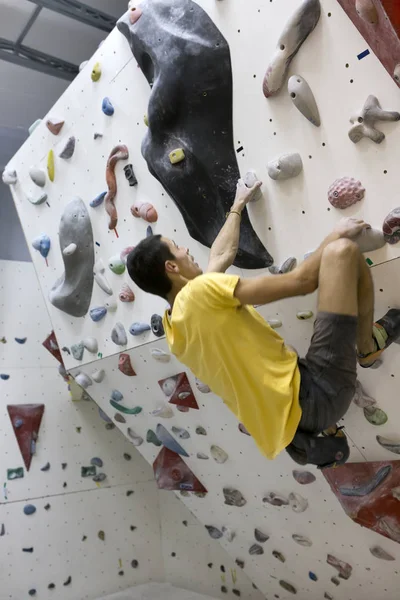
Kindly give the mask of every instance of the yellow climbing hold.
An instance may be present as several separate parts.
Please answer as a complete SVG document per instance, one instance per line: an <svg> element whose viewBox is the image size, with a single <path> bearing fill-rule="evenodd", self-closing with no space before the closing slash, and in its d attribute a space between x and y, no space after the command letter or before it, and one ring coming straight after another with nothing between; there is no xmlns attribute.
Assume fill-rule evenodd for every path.
<svg viewBox="0 0 400 600"><path fill-rule="evenodd" d="M184 152L182 148L177 148L170 153L169 156L171 164L175 164L180 162L184 160L185 156Z"/></svg>
<svg viewBox="0 0 400 600"><path fill-rule="evenodd" d="M147 113L146 115L145 113L143 119L146 126L148 127L149 125Z"/></svg>
<svg viewBox="0 0 400 600"><path fill-rule="evenodd" d="M54 157L54 153L52 149L51 149L48 154L47 165L48 176L51 182L55 181L54 180L55 172Z"/></svg>
<svg viewBox="0 0 400 600"><path fill-rule="evenodd" d="M91 77L92 81L96 82L99 81L100 78L102 73L100 64L98 61L93 67L91 74Z"/></svg>

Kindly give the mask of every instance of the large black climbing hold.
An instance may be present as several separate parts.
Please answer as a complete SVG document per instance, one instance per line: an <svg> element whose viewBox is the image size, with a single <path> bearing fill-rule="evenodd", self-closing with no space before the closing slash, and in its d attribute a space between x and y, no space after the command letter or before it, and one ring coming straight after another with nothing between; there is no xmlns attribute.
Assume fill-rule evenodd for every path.
<svg viewBox="0 0 400 600"><path fill-rule="evenodd" d="M117 22L117 27L127 39L138 64L152 88L148 108L148 127L142 145L142 153L153 176L160 181L181 212L191 237L210 248L225 221L225 215L230 210L240 175L233 143L232 92L232 71L229 45L216 26L203 9L191 0L145 0L140 4L141 16L131 25L129 11ZM274 261L253 230L246 209L242 214L240 242L235 264L239 267L253 269L271 266ZM168 155L177 149L183 150L184 160L172 163Z"/></svg>

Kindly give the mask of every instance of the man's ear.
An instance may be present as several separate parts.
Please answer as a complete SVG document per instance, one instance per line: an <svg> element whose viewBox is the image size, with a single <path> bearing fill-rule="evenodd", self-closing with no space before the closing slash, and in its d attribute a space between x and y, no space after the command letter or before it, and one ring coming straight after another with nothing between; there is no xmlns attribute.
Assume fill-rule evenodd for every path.
<svg viewBox="0 0 400 600"><path fill-rule="evenodd" d="M170 261L172 260L167 260L165 263L165 269L167 273L175 274L179 274L179 268L176 262Z"/></svg>

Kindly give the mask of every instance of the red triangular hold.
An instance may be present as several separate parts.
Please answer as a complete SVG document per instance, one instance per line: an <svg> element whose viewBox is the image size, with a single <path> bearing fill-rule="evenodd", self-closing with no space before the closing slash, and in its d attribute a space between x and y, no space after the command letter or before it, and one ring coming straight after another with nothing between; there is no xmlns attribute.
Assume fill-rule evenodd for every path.
<svg viewBox="0 0 400 600"><path fill-rule="evenodd" d="M158 488L166 490L185 490L193 492L203 492L207 493L207 489L200 482L180 456L164 446L153 463L153 469Z"/></svg>
<svg viewBox="0 0 400 600"><path fill-rule="evenodd" d="M159 381L158 382L165 395L169 398L169 402L177 405L195 409L199 409L199 407L188 379L186 373L183 372Z"/></svg>
<svg viewBox="0 0 400 600"><path fill-rule="evenodd" d="M63 362L63 361L57 340L53 330L47 337L42 344L64 367Z"/></svg>
<svg viewBox="0 0 400 600"><path fill-rule="evenodd" d="M35 450L34 447L38 438L39 431L42 418L45 407L43 404L19 404L15 405L6 405L9 415L25 466L28 472L30 467L32 456Z"/></svg>

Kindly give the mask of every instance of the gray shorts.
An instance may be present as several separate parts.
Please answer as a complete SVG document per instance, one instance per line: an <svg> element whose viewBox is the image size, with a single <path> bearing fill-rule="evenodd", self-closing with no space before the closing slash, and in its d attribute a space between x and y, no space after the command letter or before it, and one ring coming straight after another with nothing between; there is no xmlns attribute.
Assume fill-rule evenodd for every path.
<svg viewBox="0 0 400 600"><path fill-rule="evenodd" d="M299 367L301 375L301 382L299 399L302 410L302 416L298 429L310 433L318 433L336 424L345 415L354 397L357 374L356 341L357 329L357 317L324 312L318 312L314 326L314 332L309 349L305 358L299 360Z"/></svg>

